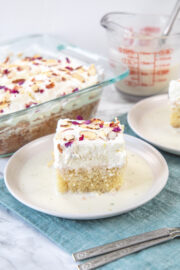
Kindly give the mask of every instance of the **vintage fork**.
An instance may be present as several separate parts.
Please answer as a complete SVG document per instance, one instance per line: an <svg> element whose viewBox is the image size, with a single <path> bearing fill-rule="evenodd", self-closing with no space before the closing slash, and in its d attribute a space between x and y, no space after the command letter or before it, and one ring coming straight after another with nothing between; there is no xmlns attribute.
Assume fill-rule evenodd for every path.
<svg viewBox="0 0 180 270"><path fill-rule="evenodd" d="M73 256L76 261L79 261L97 256L97 257L77 266L79 270L87 270L94 269L98 267L116 260L133 253L147 248L156 245L173 239L180 236L180 227L175 228L164 228L134 236L107 244L89 249L82 251L74 253Z"/></svg>

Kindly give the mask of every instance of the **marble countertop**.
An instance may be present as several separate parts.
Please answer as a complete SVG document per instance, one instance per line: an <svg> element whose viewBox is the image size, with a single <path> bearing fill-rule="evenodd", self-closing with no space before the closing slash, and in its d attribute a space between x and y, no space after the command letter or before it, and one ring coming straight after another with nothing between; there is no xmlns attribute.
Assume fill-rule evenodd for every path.
<svg viewBox="0 0 180 270"><path fill-rule="evenodd" d="M0 270L54 270L58 269L69 270L76 269L76 265L73 261L70 255L64 252L34 229L11 212L0 206ZM121 94L112 86L105 88L102 97L96 116L106 120L110 120L117 116L127 112L138 99L125 96ZM9 158L5 158L0 160L0 176L3 175L4 168Z"/></svg>

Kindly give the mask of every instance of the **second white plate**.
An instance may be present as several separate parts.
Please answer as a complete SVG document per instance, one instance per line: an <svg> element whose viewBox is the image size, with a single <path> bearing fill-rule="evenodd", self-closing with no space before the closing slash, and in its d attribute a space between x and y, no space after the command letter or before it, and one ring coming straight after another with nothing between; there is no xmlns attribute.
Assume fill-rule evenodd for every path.
<svg viewBox="0 0 180 270"><path fill-rule="evenodd" d="M131 110L128 114L128 121L129 125L134 132L140 137L161 149L168 152L178 155L180 155L180 130L174 128L170 126L170 110L168 102L168 95L167 94L163 95L160 95L144 99L136 104Z"/></svg>
<svg viewBox="0 0 180 270"><path fill-rule="evenodd" d="M71 193L61 194L56 191L56 175L53 167L48 167L48 162L52 159L53 139L53 134L36 140L24 146L11 157L7 165L5 172L5 182L8 189L13 196L22 203L32 208L48 214L66 218L77 219L94 219L107 217L121 214L140 206L153 198L162 190L166 183L168 178L168 168L166 162L160 153L154 148L143 141L125 134L125 138L128 155L127 166L124 178L124 184L118 192L111 192L103 194L92 193L76 194Z"/></svg>

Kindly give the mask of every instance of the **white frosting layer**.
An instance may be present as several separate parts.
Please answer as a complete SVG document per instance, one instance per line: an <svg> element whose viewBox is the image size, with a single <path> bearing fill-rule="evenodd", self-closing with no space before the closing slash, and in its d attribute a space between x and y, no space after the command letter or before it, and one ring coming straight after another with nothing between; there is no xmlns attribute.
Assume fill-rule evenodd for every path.
<svg viewBox="0 0 180 270"><path fill-rule="evenodd" d="M112 131L114 127L109 127L109 122L104 123L104 127L97 129L91 129L92 124L86 125L72 125L69 127L60 127L63 125L69 120L59 120L56 134L54 138L54 152L55 160L54 164L55 168L62 169L77 169L82 168L103 167L110 168L117 167L121 167L125 164L126 160L126 156L125 145L123 135L123 128L120 124L121 132L116 132ZM66 142L63 137L68 138L73 138L73 143L69 146L64 145ZM82 139L82 134L86 134L86 132L90 132L94 139L89 139L85 136L83 140L79 140L80 138ZM82 123L84 121L77 121Z"/></svg>
<svg viewBox="0 0 180 270"><path fill-rule="evenodd" d="M75 59L64 57L64 56L58 59L48 59L37 56L35 57L16 58L15 60L8 59L7 62L0 63L0 115L6 114L21 110L52 99L80 90L95 84L98 82L98 75L94 66L95 65L85 66L79 61Z"/></svg>
<svg viewBox="0 0 180 270"><path fill-rule="evenodd" d="M176 105L176 104L180 105L180 80L172 80L169 85L169 96L170 102L173 104L171 105Z"/></svg>

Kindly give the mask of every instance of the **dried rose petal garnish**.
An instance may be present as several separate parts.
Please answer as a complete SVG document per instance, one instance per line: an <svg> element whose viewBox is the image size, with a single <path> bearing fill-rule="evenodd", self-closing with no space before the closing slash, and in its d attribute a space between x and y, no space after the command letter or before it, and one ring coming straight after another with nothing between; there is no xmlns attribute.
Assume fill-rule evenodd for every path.
<svg viewBox="0 0 180 270"><path fill-rule="evenodd" d="M38 104L34 102L30 102L30 103L25 105L26 108L28 108L32 106L32 105L36 105Z"/></svg>
<svg viewBox="0 0 180 270"><path fill-rule="evenodd" d="M121 130L119 126L117 126L113 128L112 131L115 132L120 132Z"/></svg>
<svg viewBox="0 0 180 270"><path fill-rule="evenodd" d="M73 141L68 141L70 142L65 143L65 147L70 147L72 145Z"/></svg>
<svg viewBox="0 0 180 270"><path fill-rule="evenodd" d="M65 68L71 71L75 70L72 68L73 67L67 66Z"/></svg>
<svg viewBox="0 0 180 270"><path fill-rule="evenodd" d="M66 62L69 63L70 63L70 60L67 56L66 58Z"/></svg>
<svg viewBox="0 0 180 270"><path fill-rule="evenodd" d="M1 108L0 113L3 113L5 111L2 109Z"/></svg>
<svg viewBox="0 0 180 270"><path fill-rule="evenodd" d="M80 123L76 121L75 121L70 122L74 125L80 125Z"/></svg>
<svg viewBox="0 0 180 270"><path fill-rule="evenodd" d="M113 122L112 121L109 125L109 127L115 127L117 125Z"/></svg>
<svg viewBox="0 0 180 270"><path fill-rule="evenodd" d="M84 140L84 134L83 134L79 137L79 141L80 141Z"/></svg>
<svg viewBox="0 0 180 270"><path fill-rule="evenodd" d="M80 89L76 88L72 90L72 92L76 92Z"/></svg>
<svg viewBox="0 0 180 270"><path fill-rule="evenodd" d="M78 115L77 118L77 120L83 120L83 117L80 115Z"/></svg>
<svg viewBox="0 0 180 270"><path fill-rule="evenodd" d="M9 88L10 93L13 94L19 94L19 91L16 89L14 89L10 90Z"/></svg>
<svg viewBox="0 0 180 270"><path fill-rule="evenodd" d="M99 126L101 128L103 128L104 124L102 123L100 123Z"/></svg>
<svg viewBox="0 0 180 270"><path fill-rule="evenodd" d="M7 75L11 72L7 69L5 69L4 71L3 69L3 74L6 75Z"/></svg>
<svg viewBox="0 0 180 270"><path fill-rule="evenodd" d="M6 87L4 86L0 86L0 89L4 89Z"/></svg>
<svg viewBox="0 0 180 270"><path fill-rule="evenodd" d="M82 123L86 124L90 124L91 122L91 120L86 120Z"/></svg>

